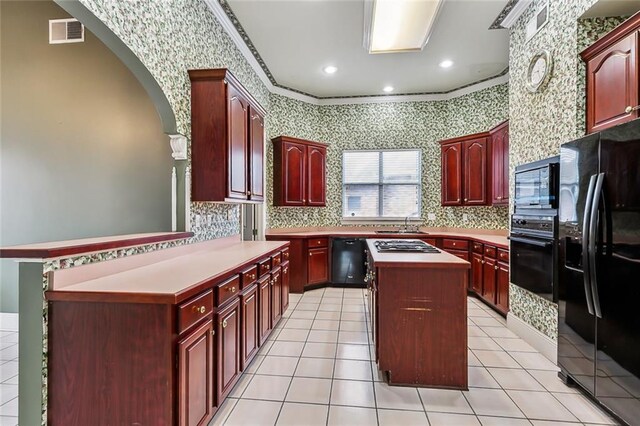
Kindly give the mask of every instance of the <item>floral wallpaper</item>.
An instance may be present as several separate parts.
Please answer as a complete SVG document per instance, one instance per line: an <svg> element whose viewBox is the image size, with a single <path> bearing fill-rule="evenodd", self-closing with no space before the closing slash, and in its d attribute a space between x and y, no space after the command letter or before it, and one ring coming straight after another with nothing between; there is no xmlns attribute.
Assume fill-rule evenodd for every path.
<svg viewBox="0 0 640 426"><path fill-rule="evenodd" d="M488 130L508 117L508 84L502 84L447 101L359 104L311 106L299 106L300 102L291 99L274 101L273 94L270 114L269 139L281 134L315 140L328 144L327 157L327 207L293 208L272 206L272 190L268 197L268 226L274 228L310 226L340 226L342 216L342 154L344 150L406 148L418 148L422 150L422 172L423 176L422 199L422 220L425 225L499 229L506 229L508 225L508 207L440 207L440 180L441 170L439 140ZM272 151L270 146L268 155L267 182L272 174ZM278 119L282 115L290 116L291 112L295 118L294 123ZM437 220L427 221L427 213L434 213ZM468 214L468 222L461 221L463 213Z"/></svg>
<svg viewBox="0 0 640 426"><path fill-rule="evenodd" d="M510 37L510 79L509 102L510 134L510 166L512 174L515 166L559 154L560 145L583 135L585 131L584 107L585 103L585 71L578 53L617 25L622 18L607 18L579 19L597 0L550 1L549 21L529 42L525 41L526 24L540 5L545 4L546 0L536 0L512 27ZM557 306L512 284L510 290L510 312L553 339L557 340ZM546 88L536 93L530 93L525 86L527 70L530 58L542 48L550 51L554 59L553 74Z"/></svg>

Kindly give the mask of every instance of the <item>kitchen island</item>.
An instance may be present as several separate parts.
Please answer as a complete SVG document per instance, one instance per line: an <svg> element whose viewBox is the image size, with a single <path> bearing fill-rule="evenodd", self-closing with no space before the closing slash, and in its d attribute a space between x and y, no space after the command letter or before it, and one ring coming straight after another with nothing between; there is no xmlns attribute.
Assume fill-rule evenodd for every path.
<svg viewBox="0 0 640 426"><path fill-rule="evenodd" d="M367 239L369 301L373 339L375 343L375 360L389 383L395 385L418 386L467 390L468 385L467 368L467 284L470 263L441 250L433 253L395 252L379 252L374 244L380 239Z"/></svg>

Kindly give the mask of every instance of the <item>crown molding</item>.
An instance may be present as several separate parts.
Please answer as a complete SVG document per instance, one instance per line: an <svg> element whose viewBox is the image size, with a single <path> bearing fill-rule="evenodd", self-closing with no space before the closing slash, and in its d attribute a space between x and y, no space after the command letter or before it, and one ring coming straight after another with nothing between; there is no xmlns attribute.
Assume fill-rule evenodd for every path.
<svg viewBox="0 0 640 426"><path fill-rule="evenodd" d="M498 29L502 28L506 29L510 29L533 2L533 0L510 0L490 27L490 29Z"/></svg>
<svg viewBox="0 0 640 426"><path fill-rule="evenodd" d="M451 99L501 84L509 81L508 67L498 75L445 92L409 94L330 97L317 97L301 91L283 86L278 84L260 57L258 61L259 55L253 44L246 33L243 36L218 0L203 0L217 20L256 73L262 82L271 93L316 105L334 105L403 102L438 101ZM519 3L533 1L531 0L519 0Z"/></svg>

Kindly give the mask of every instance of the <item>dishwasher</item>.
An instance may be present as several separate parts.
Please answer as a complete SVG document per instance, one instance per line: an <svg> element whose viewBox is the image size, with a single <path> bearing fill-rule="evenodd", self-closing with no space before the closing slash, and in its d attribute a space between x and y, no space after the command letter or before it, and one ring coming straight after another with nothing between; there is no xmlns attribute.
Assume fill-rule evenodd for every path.
<svg viewBox="0 0 640 426"><path fill-rule="evenodd" d="M331 277L333 285L366 288L365 277L366 269L365 265L366 257L366 246L365 239L361 238L334 238L332 245L332 275Z"/></svg>

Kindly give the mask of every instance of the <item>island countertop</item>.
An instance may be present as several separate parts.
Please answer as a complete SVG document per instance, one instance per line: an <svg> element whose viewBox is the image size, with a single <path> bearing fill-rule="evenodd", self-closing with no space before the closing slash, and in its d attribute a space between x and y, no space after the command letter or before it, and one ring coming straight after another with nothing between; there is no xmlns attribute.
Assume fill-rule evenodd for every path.
<svg viewBox="0 0 640 426"><path fill-rule="evenodd" d="M414 268L453 268L470 269L470 263L445 251L438 249L440 253L402 252L379 252L374 245L376 241L386 240L382 238L366 239L368 249L375 266Z"/></svg>

